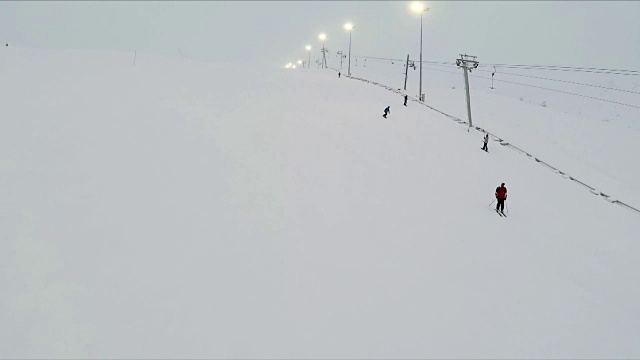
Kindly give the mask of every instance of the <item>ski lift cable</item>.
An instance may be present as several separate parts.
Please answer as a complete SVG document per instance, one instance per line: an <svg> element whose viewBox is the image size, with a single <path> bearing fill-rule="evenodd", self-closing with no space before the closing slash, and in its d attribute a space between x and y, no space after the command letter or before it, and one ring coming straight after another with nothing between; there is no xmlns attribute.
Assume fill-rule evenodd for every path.
<svg viewBox="0 0 640 360"><path fill-rule="evenodd" d="M568 66L546 65L536 65L514 64L498 64L484 63L479 65L481 67L497 67L528 70L540 70L563 71L588 72L593 73L614 74L634 76L640 76L640 71L635 70L612 69L589 67L574 67ZM356 57L367 58L379 60L405 61L405 59L388 58L360 55L356 55ZM451 65L455 66L455 64L449 61L443 62L423 60L422 63L429 64L434 64ZM419 64L419 61L415 62Z"/></svg>
<svg viewBox="0 0 640 360"><path fill-rule="evenodd" d="M552 71L575 72L579 72L599 74L621 75L626 76L640 76L640 73L636 73L632 71L627 71L605 70L607 69L599 70L590 70L582 68L576 68L572 69L570 68L548 67L522 67L503 65L504 66L495 65L498 67L510 69L525 70L537 70ZM480 67L493 67L493 65L487 64L481 64Z"/></svg>
<svg viewBox="0 0 640 360"><path fill-rule="evenodd" d="M406 60L407 59L388 58L359 55L355 55L354 57L357 57L367 59L381 60L388 61L392 61L405 62ZM456 66L455 63L451 62L441 62L429 61L423 60L422 63L429 64L439 64ZM409 60L419 64L421 62L418 60Z"/></svg>
<svg viewBox="0 0 640 360"><path fill-rule="evenodd" d="M561 90L547 88L533 85L503 80L494 79L494 81L507 83L524 86L542 89L545 90L563 93L571 95L583 97L587 98L616 104L631 107L640 109L640 106L618 102L606 99L599 98L581 94L578 94ZM449 73L460 75L456 72L443 70L424 67L423 69ZM488 77L479 76L471 74L472 77L490 80L492 79Z"/></svg>
<svg viewBox="0 0 640 360"><path fill-rule="evenodd" d="M559 67L561 66L523 65L497 64L480 64L481 67L486 66L494 67L494 73L496 67L505 67L515 69L530 69L528 68L540 70L573 71L614 74L627 75L634 75L632 70L617 70L597 68ZM534 78L543 80L567 83L584 86L599 88L616 91L636 94L640 94L640 92L613 88L598 85L575 82L564 80L510 73L501 72L500 74ZM494 81L510 83L525 86L532 87L574 95L617 104L636 108L640 108L634 105L617 102L610 100L593 97L586 95L573 93L565 91L553 89L503 80L494 79ZM404 59L397 59L366 56L359 55L355 57L367 58L376 60L397 61L407 61ZM435 66L457 66L450 62L442 62L422 61L425 63ZM459 74L456 72L436 69L423 67L424 69ZM490 70L475 69L478 71L491 72ZM622 73L619 71L626 71L631 73ZM414 61L418 65L421 61ZM489 80L492 78L484 78ZM479 76L474 77L483 78Z"/></svg>
<svg viewBox="0 0 640 360"><path fill-rule="evenodd" d="M593 87L622 92L625 92L640 95L640 92L608 87L604 86L591 84L576 82L565 80L556 79L529 75L519 74L504 72L500 72L500 74L515 76L525 77L538 79L550 81L566 83L585 86ZM486 70L477 69L477 71L492 73L492 71Z"/></svg>
<svg viewBox="0 0 640 360"><path fill-rule="evenodd" d="M564 69L576 71L591 70L610 72L623 73L636 74L640 75L640 71L636 70L613 69L586 67L559 66L553 65L535 65L513 64L492 64L486 63L480 66L497 67L522 68L541 69L545 69L549 70L554 69Z"/></svg>
<svg viewBox="0 0 640 360"><path fill-rule="evenodd" d="M558 92L587 98L602 101L616 104L631 107L640 109L640 106L629 104L614 101L595 97L590 96L581 94L578 94L561 90L553 89L532 85L515 82L504 80L493 80L495 81L509 83L524 86L542 89L550 91ZM491 80L491 78L472 75L471 76L478 78Z"/></svg>

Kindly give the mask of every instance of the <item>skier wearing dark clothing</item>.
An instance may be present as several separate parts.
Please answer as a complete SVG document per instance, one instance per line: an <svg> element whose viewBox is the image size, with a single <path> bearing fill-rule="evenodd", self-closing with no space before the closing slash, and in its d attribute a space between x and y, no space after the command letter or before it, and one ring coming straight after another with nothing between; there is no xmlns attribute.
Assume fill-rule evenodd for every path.
<svg viewBox="0 0 640 360"><path fill-rule="evenodd" d="M340 79L341 74L342 73L338 72L338 76Z"/></svg>
<svg viewBox="0 0 640 360"><path fill-rule="evenodd" d="M390 106L387 106L384 110L384 112L383 117L386 118L387 118L387 114L390 113Z"/></svg>
<svg viewBox="0 0 640 360"><path fill-rule="evenodd" d="M404 97L404 106L407 106L408 97L406 94Z"/></svg>
<svg viewBox="0 0 640 360"><path fill-rule="evenodd" d="M484 144L482 148L482 150L486 151L487 153L488 151L488 146L487 148L488 142L488 137L489 139L488 133L485 133L484 139L483 140Z"/></svg>
<svg viewBox="0 0 640 360"><path fill-rule="evenodd" d="M504 203L507 198L507 190L504 183L502 183L500 187L496 188L496 190L495 195L498 203L497 204L496 211L500 211L500 212L504 213Z"/></svg>

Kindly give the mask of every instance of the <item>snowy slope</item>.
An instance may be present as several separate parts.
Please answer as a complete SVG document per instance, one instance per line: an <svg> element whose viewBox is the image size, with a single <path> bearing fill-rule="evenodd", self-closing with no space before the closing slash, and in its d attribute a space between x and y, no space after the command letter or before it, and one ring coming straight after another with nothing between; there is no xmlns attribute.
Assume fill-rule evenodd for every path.
<svg viewBox="0 0 640 360"><path fill-rule="evenodd" d="M491 81L483 78L492 77L481 68L470 73L470 83L473 123L531 154L607 195L640 209L640 167L633 155L640 152L640 97L638 93L620 92L562 82L550 82L532 78L502 75L499 68L496 78L594 97L588 98L544 90L539 88L496 82L491 90ZM429 105L448 114L467 121L466 98L462 71L453 66L424 65L423 91ZM520 71L524 75L628 89L637 92L640 81L637 76L543 71ZM367 66L352 67L352 75L383 83L394 88L404 88L404 63L368 59ZM417 94L419 74L417 70L409 69L407 92L411 97ZM606 99L636 106L624 106L596 100L592 98ZM519 71L505 69L513 75Z"/></svg>
<svg viewBox="0 0 640 360"><path fill-rule="evenodd" d="M461 125L415 104L403 108L399 96L377 87L335 76L334 71L250 68L140 55L133 67L130 54L5 49L0 54L0 123L0 237L4 251L0 252L0 358L409 358L640 357L640 297L638 264L640 217L605 201L509 149L492 144L488 154L480 151L481 138ZM498 183L507 183L509 218L501 218L488 207ZM384 106L391 105L389 120L381 117Z"/></svg>

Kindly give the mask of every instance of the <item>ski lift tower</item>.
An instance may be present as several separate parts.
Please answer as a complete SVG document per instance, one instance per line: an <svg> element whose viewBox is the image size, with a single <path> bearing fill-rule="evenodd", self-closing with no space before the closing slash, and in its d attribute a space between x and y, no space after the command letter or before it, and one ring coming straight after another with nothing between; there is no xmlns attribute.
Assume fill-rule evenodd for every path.
<svg viewBox="0 0 640 360"><path fill-rule="evenodd" d="M467 102L468 118L469 128L473 127L472 126L472 122L470 102L470 96L468 76L468 72L470 72L474 69L478 67L479 64L476 56L470 56L466 54L460 54L460 58L456 60L456 66L463 68L464 72L464 76L466 89L466 98Z"/></svg>

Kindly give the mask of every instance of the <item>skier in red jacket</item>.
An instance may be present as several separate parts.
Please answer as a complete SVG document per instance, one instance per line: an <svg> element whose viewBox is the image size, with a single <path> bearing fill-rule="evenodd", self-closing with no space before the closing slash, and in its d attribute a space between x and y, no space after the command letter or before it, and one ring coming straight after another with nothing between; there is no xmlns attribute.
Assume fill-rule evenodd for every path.
<svg viewBox="0 0 640 360"><path fill-rule="evenodd" d="M495 195L497 200L497 204L496 211L498 211L504 213L504 203L507 198L507 190L504 183L502 183L500 187L496 188L496 190Z"/></svg>

